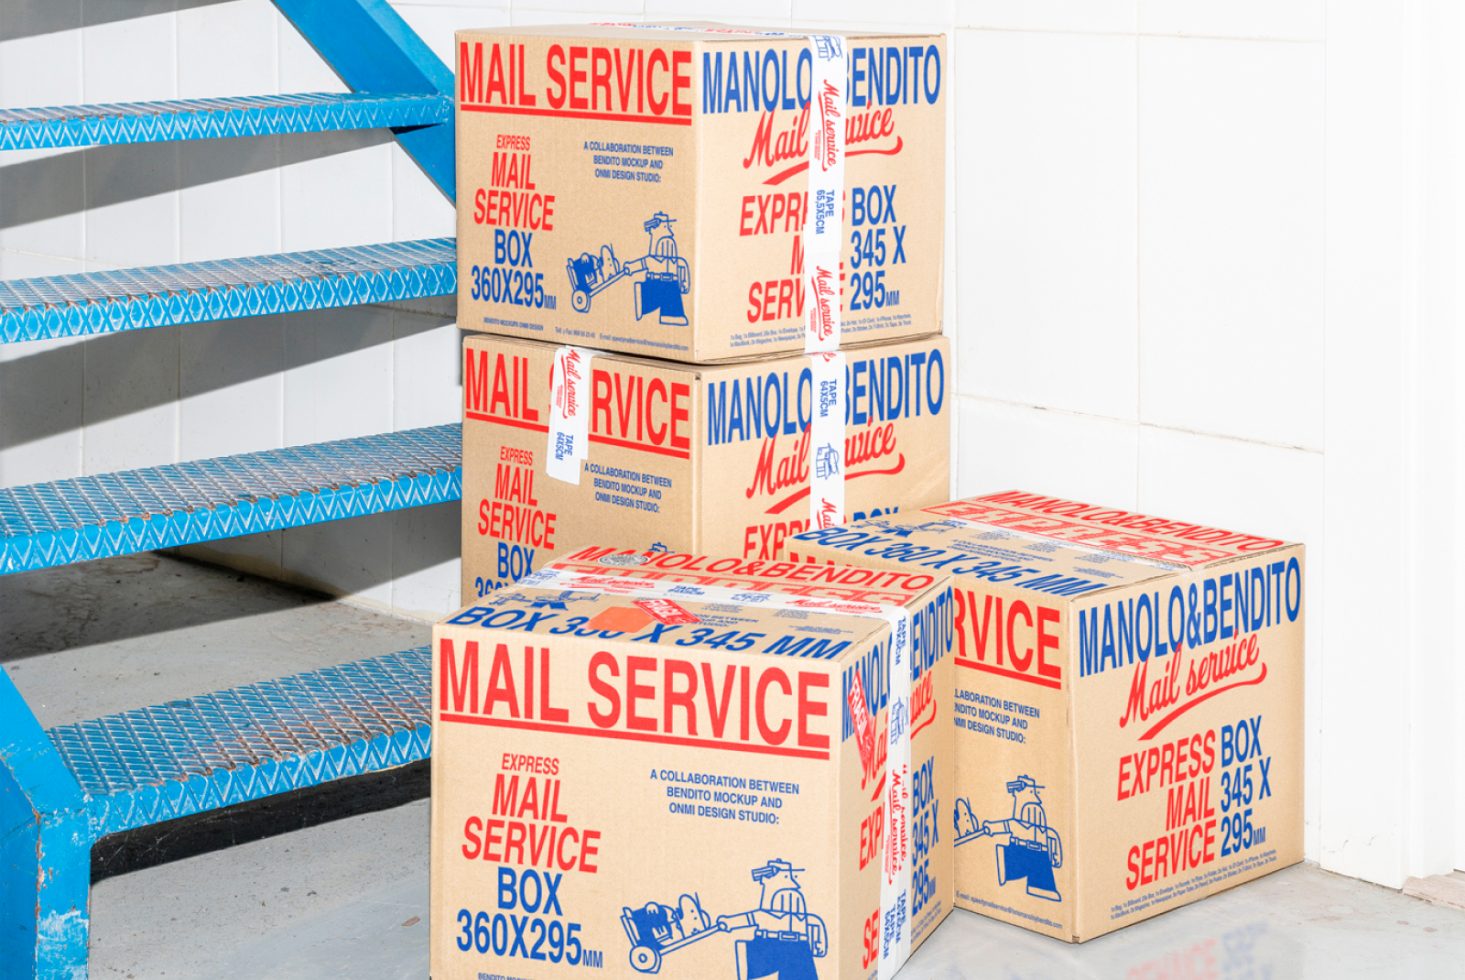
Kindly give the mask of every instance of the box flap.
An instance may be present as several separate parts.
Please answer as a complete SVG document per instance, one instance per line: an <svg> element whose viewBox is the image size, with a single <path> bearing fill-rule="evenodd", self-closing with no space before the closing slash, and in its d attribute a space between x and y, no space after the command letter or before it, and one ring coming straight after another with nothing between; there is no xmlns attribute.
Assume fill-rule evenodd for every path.
<svg viewBox="0 0 1465 980"><path fill-rule="evenodd" d="M442 621L445 625L513 629L527 634L591 636L657 645L669 650L711 649L832 660L859 653L862 642L888 629L901 608L908 614L917 650L936 623L922 622L947 601L948 576L937 573L717 557L605 547L584 547Z"/></svg>

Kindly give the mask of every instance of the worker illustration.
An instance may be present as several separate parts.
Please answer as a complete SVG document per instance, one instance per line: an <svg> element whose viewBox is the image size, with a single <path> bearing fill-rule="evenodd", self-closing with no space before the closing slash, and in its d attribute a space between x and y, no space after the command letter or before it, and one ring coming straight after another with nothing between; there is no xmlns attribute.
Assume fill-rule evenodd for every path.
<svg viewBox="0 0 1465 980"><path fill-rule="evenodd" d="M825 955L827 943L822 920L809 914L801 887L795 875L803 871L784 859L773 859L752 871L752 878L761 888L758 908L742 913L718 916L717 925L729 931L753 929L753 938L737 941L735 949L739 980L817 980L814 958Z"/></svg>
<svg viewBox="0 0 1465 980"><path fill-rule="evenodd" d="M631 943L630 963L639 973L659 973L664 956L715 935L752 929L752 937L734 942L736 980L818 980L814 960L828 953L828 934L822 918L809 912L797 875L803 871L784 859L773 859L752 871L752 880L760 886L759 906L749 911L712 918L702 909L699 896L684 893L675 905L652 902L638 908L622 908L622 925Z"/></svg>
<svg viewBox="0 0 1465 980"><path fill-rule="evenodd" d="M592 298L623 279L633 279L634 314L638 321L655 312L662 324L686 326L688 322L682 297L690 292L690 265L680 255L672 226L676 221L664 211L657 211L642 225L649 238L647 254L622 264L609 243L601 246L598 253L582 252L580 256L567 260L567 273L572 291L570 304L578 313L589 313Z"/></svg>
<svg viewBox="0 0 1465 980"><path fill-rule="evenodd" d="M1049 826L1039 791L1043 789L1031 776L1021 775L1006 784L1007 792L1013 796L1012 817L998 820L977 820L967 799L956 799L954 816L957 847L979 838L1005 837L1006 841L995 844L997 880L1000 887L1012 882L1025 881L1028 895L1056 902L1061 901L1053 871L1061 867L1063 856L1060 835Z"/></svg>

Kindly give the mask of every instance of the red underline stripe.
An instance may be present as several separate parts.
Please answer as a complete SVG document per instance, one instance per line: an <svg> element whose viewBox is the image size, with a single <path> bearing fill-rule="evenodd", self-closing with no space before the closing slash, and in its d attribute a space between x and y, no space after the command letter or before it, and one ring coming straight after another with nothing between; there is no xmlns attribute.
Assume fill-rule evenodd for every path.
<svg viewBox="0 0 1465 980"><path fill-rule="evenodd" d="M588 437L590 442L604 444L682 459L690 459L690 451L668 447L648 445L601 435L592 434ZM469 419L520 428L543 433L548 433L548 425L497 416L486 413L467 410L464 415Z"/></svg>
<svg viewBox="0 0 1465 980"><path fill-rule="evenodd" d="M539 432L548 433L548 425L523 420L501 417L485 413L468 410L464 415L470 419L526 429Z"/></svg>
<svg viewBox="0 0 1465 980"><path fill-rule="evenodd" d="M460 103L460 108L465 111L499 114L524 115L575 119L605 120L623 122L638 122L665 125L689 126L693 123L691 117L683 116L672 117L629 113L606 113L590 111L560 110L549 108L489 105Z"/></svg>
<svg viewBox="0 0 1465 980"><path fill-rule="evenodd" d="M682 459L690 459L690 451L668 447L647 445L600 435L591 434L588 438L590 442L605 444L642 451L649 453L669 456Z"/></svg>
<svg viewBox="0 0 1465 980"><path fill-rule="evenodd" d="M1236 688L1258 684L1265 680L1267 673L1266 665L1262 663L1262 668L1259 675L1251 679L1234 682L1201 695L1179 706L1164 716L1153 726L1140 736L1140 740L1148 740L1185 712L1205 701L1217 695Z"/></svg>
<svg viewBox="0 0 1465 980"><path fill-rule="evenodd" d="M1054 689L1061 689L1061 679L1054 679L1044 678L1002 668L976 661L956 657L955 663L959 666L990 673Z"/></svg>
<svg viewBox="0 0 1465 980"><path fill-rule="evenodd" d="M442 713L440 721L522 730L552 732L593 737L650 742L660 744L706 748L769 755L826 760L830 757L828 751L789 748L666 735L554 724L515 719L503 719L452 713Z"/></svg>

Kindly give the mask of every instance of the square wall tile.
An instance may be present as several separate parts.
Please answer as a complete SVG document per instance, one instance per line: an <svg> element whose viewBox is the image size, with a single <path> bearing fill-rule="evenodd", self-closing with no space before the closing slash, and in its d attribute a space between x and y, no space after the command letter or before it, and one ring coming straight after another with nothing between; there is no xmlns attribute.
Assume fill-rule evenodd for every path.
<svg viewBox="0 0 1465 980"><path fill-rule="evenodd" d="M648 21L660 22L679 21L706 21L729 24L776 27L789 25L795 0L753 0L740 4L730 3L725 0L645 0L645 16Z"/></svg>
<svg viewBox="0 0 1465 980"><path fill-rule="evenodd" d="M65 339L13 345L0 345L0 488L78 476L82 474L84 340ZM17 277L27 274L59 274L82 270L58 268L56 259L43 271L31 269L14 270L6 255L0 252L0 275Z"/></svg>
<svg viewBox="0 0 1465 980"><path fill-rule="evenodd" d="M902 3L892 3L887 0L793 0L791 15L794 24L812 29L821 24L857 24L863 27L907 31L948 30L959 0L908 0Z"/></svg>
<svg viewBox="0 0 1465 980"><path fill-rule="evenodd" d="M392 542L395 513L385 513L289 529L283 532L281 562L291 580L329 594L347 596L382 607L390 606L392 595Z"/></svg>
<svg viewBox="0 0 1465 980"><path fill-rule="evenodd" d="M400 146L392 146L390 154L392 197L391 214L393 240L405 240L453 236L456 232L456 218L453 204Z"/></svg>
<svg viewBox="0 0 1465 980"><path fill-rule="evenodd" d="M283 371L285 364L284 336L285 316L263 316L194 325L180 331L179 458L187 460L279 448L283 443Z"/></svg>
<svg viewBox="0 0 1465 980"><path fill-rule="evenodd" d="M393 147L390 134L379 130L315 134L307 144L296 141L281 144L280 186L282 217L282 247L288 251L378 243L391 240Z"/></svg>
<svg viewBox="0 0 1465 980"><path fill-rule="evenodd" d="M1188 0L1138 0L1139 31L1150 34L1205 35L1243 38L1276 38L1322 40L1325 34L1325 0Z"/></svg>
<svg viewBox="0 0 1465 980"><path fill-rule="evenodd" d="M184 262L279 252L282 240L281 179L278 169L281 136L264 136L183 143L178 146L181 187L178 196L178 226L179 260Z"/></svg>
<svg viewBox="0 0 1465 980"><path fill-rule="evenodd" d="M392 603L394 610L402 614L435 619L462 606L460 561L461 545L460 503L450 502L423 508L414 508L393 515L393 580Z"/></svg>
<svg viewBox="0 0 1465 980"><path fill-rule="evenodd" d="M85 257L93 269L125 268L177 262L179 238L179 162L182 143L153 143L147 144L97 147L82 152L85 168Z"/></svg>
<svg viewBox="0 0 1465 980"><path fill-rule="evenodd" d="M81 86L82 0L9 0L0 9L0 106L42 106L68 104L80 101ZM36 71L36 65L47 65L48 71Z"/></svg>
<svg viewBox="0 0 1465 980"><path fill-rule="evenodd" d="M1140 404L1142 422L1312 449L1321 448L1323 432L1323 56L1321 45L1141 38L1139 107Z"/></svg>
<svg viewBox="0 0 1465 980"><path fill-rule="evenodd" d="M0 156L0 249L14 250L11 258L18 264L25 261L22 256L35 256L42 265L52 258L82 261L85 253L86 150L54 149L50 150L8 152ZM13 277L27 275L23 270L5 273ZM47 275L51 272L34 272L29 275Z"/></svg>
<svg viewBox="0 0 1465 980"><path fill-rule="evenodd" d="M487 29L506 27L509 23L509 7L506 3L499 6L485 4L469 5L397 5L396 9L406 22L451 69L455 69L456 57L454 46L454 35L457 30L482 28Z"/></svg>
<svg viewBox="0 0 1465 980"><path fill-rule="evenodd" d="M393 312L380 307L364 306L289 315L285 317L284 444L293 445L375 434L392 430Z"/></svg>
<svg viewBox="0 0 1465 980"><path fill-rule="evenodd" d="M960 168L956 208L958 268L954 283L961 317L956 333L962 359L961 391L1019 403L1131 420L1136 416L1136 43L1135 38L1003 32L959 31L957 45L956 165Z"/></svg>
<svg viewBox="0 0 1465 980"><path fill-rule="evenodd" d="M1138 442L1137 427L1129 423L963 397L958 400L958 456L955 461L958 497L1007 489L1018 489L1131 509L1134 505Z"/></svg>
<svg viewBox="0 0 1465 980"><path fill-rule="evenodd" d="M104 335L88 339L83 346L85 383L83 464L85 473L92 474L172 463L177 460L179 372L179 327L164 327Z"/></svg>
<svg viewBox="0 0 1465 980"><path fill-rule="evenodd" d="M956 27L1040 31L1129 33L1136 29L1136 0L955 0Z"/></svg>
<svg viewBox="0 0 1465 980"><path fill-rule="evenodd" d="M120 102L171 98L176 96L176 0L84 0L82 7L82 75L86 101L91 102Z"/></svg>
<svg viewBox="0 0 1465 980"><path fill-rule="evenodd" d="M182 5L177 15L178 54L177 61L178 95L184 98L201 98L267 94L277 91L279 58L278 31L293 29L269 0L228 0L197 5ZM227 38L227 56L220 57L219 38Z"/></svg>
<svg viewBox="0 0 1465 980"><path fill-rule="evenodd" d="M1173 431L1141 427L1139 453L1138 511L1306 544L1305 583L1305 714L1306 718L1305 813L1306 856L1316 860L1321 799L1320 786L1323 705L1324 499L1324 456L1319 453Z"/></svg>
<svg viewBox="0 0 1465 980"><path fill-rule="evenodd" d="M461 357L462 335L453 321L422 313L394 311L392 315L395 340L392 346L394 360L392 402L394 409L393 428L397 430L458 422L461 418L462 406Z"/></svg>
<svg viewBox="0 0 1465 980"><path fill-rule="evenodd" d="M610 0L599 6L592 0L582 3L570 0L565 4L551 4L527 7L517 3L512 4L509 23L513 26L562 25L579 25L589 23L605 23L640 22L645 19L639 3L630 4Z"/></svg>
<svg viewBox="0 0 1465 980"><path fill-rule="evenodd" d="M511 0L510 8L514 24L536 23L533 18L545 13L556 15L541 22L546 23L560 22L560 18L572 16L581 21L607 20L611 18L640 20L644 9L644 0Z"/></svg>

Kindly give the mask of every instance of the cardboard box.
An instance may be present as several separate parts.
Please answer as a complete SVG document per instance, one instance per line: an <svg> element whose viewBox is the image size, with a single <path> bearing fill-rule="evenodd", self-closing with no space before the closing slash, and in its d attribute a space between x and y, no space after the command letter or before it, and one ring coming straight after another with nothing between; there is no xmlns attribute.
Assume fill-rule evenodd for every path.
<svg viewBox="0 0 1465 980"><path fill-rule="evenodd" d="M457 123L459 326L469 329L701 363L823 348L806 348L805 296L811 289L811 327L837 314L843 284L842 345L937 333L941 328L945 167L945 92L949 81L944 36L857 32L818 36L716 26L622 24L460 31L457 35ZM810 154L844 133L842 164L820 156L813 225L829 238L805 256ZM846 98L820 97L812 124L807 103L815 65Z"/></svg>
<svg viewBox="0 0 1465 980"><path fill-rule="evenodd" d="M954 819L957 905L1066 940L1083 941L1295 863L1303 854L1303 546L1011 490L800 536L789 544L791 557L955 575L957 780Z"/></svg>
<svg viewBox="0 0 1465 980"><path fill-rule="evenodd" d="M571 550L600 541L636 547L777 559L788 536L815 525L813 481L843 478L844 515L864 517L941 501L949 495L948 345L940 336L844 352L847 411L842 464L831 478L820 452L810 453L815 359L797 354L760 363L698 367L622 355L595 354L578 369L585 389L578 399L588 432L588 455L559 474L579 479L577 484L553 477L550 428L561 415L547 384L553 358L565 348L490 335L472 335L464 343L464 413L463 602L468 602Z"/></svg>
<svg viewBox="0 0 1465 980"><path fill-rule="evenodd" d="M942 575L590 547L436 624L433 687L431 973L436 978L603 976L845 978L887 976L933 931L951 907L949 657L952 635L950 579Z"/></svg>

